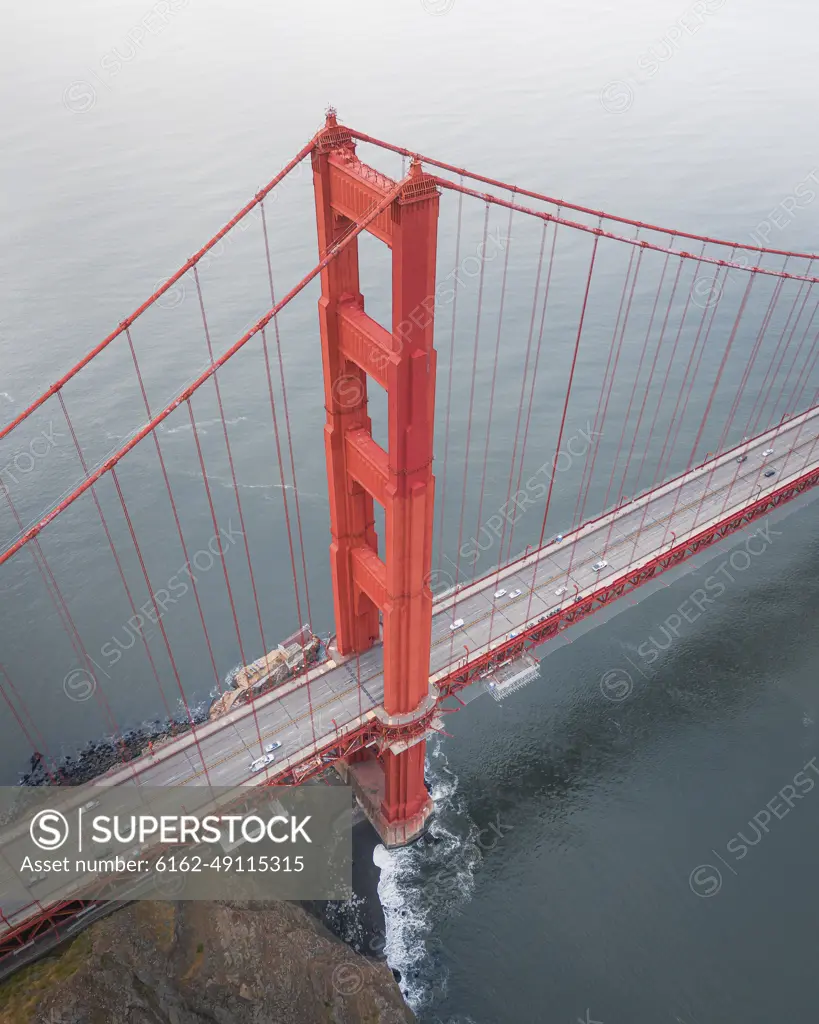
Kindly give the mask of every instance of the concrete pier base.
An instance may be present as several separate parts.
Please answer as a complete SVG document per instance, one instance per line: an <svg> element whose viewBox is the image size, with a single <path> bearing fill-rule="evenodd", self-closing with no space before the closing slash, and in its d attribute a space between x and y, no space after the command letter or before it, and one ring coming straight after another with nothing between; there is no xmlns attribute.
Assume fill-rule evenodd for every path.
<svg viewBox="0 0 819 1024"><path fill-rule="evenodd" d="M333 765L343 780L351 786L359 804L381 839L384 846L389 849L406 846L423 834L434 808L433 800L428 795L424 805L420 810L409 818L397 823L389 822L383 812L382 807L386 792L385 770L376 758L367 759L350 764L340 761Z"/></svg>

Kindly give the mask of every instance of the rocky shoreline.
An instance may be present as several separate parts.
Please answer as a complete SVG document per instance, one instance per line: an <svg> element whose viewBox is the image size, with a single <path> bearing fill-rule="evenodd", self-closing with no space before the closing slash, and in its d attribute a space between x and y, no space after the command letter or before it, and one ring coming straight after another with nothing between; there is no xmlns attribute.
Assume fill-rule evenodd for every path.
<svg viewBox="0 0 819 1024"><path fill-rule="evenodd" d="M294 668L283 661L280 673L268 671L274 651L250 665L231 673L227 689L206 708L191 709L189 717L153 721L115 736L89 742L76 755L64 755L49 763L39 751L32 755L29 770L20 776L19 786L78 785L89 782L157 747L190 731L192 727L207 723L221 706L225 696L233 697L230 707L245 702L250 693L256 699L293 678ZM301 660L296 668L301 671L317 663L330 643L310 634L311 643L301 645ZM258 675L262 665L266 670L258 681L254 681L252 669L256 668Z"/></svg>
<svg viewBox="0 0 819 1024"><path fill-rule="evenodd" d="M80 785L97 779L112 769L137 758L148 750L150 744L160 746L165 742L185 734L194 726L208 722L207 711L191 711L191 719L157 720L129 730L118 736L89 742L75 755L65 755L50 763L38 752L32 755L29 771L20 776L19 786L70 785Z"/></svg>

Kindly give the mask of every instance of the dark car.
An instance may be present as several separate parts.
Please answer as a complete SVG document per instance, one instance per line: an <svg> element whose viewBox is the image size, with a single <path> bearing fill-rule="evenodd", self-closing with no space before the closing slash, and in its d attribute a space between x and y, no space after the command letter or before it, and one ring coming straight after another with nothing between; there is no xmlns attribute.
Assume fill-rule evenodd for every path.
<svg viewBox="0 0 819 1024"><path fill-rule="evenodd" d="M766 477L770 477L774 475L776 471L774 469L770 469L766 471L765 470L764 476Z"/></svg>
<svg viewBox="0 0 819 1024"><path fill-rule="evenodd" d="M738 457L734 460L738 463L742 463L747 460L747 455L742 455Z"/></svg>

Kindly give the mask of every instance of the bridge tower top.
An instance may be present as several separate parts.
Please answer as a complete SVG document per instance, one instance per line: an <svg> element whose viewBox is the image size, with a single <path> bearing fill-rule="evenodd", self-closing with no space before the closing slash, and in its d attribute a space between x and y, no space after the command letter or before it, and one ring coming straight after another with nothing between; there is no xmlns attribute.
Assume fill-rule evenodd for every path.
<svg viewBox="0 0 819 1024"><path fill-rule="evenodd" d="M380 637L379 611L382 615L385 656L385 708L390 714L412 712L427 695L432 601L428 583L431 562L434 483L432 471L436 356L433 344L435 274L439 189L415 159L405 180L398 183L358 160L353 139L330 107L313 156L319 248L322 256L345 236L353 225L394 192L395 198L367 229L392 251L392 323L388 328L367 315L359 281L358 248L355 242L322 271L319 307L326 405L325 441L330 494L331 554L338 650L340 654L361 653ZM368 410L368 383L371 378L388 392L388 450L374 442ZM381 558L375 529L374 500L384 507L386 530Z"/></svg>

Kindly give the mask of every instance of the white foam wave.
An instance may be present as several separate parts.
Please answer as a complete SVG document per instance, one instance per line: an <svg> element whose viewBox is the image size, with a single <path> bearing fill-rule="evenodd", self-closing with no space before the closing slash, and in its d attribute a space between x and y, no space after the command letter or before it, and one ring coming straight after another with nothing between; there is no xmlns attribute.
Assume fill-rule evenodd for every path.
<svg viewBox="0 0 819 1024"><path fill-rule="evenodd" d="M236 677L238 673L245 666L241 663L240 663L226 673L224 680L225 689L230 689L234 688Z"/></svg>
<svg viewBox="0 0 819 1024"><path fill-rule="evenodd" d="M450 768L439 739L430 751L426 767L436 810L425 837L411 847L389 851L379 844L373 852L373 860L381 871L377 890L384 914L386 934L385 954L389 966L401 973L400 987L408 1004L416 1014L446 992L447 972L438 953L433 936L437 923L471 897L474 887L474 873L482 857L475 841L479 831L469 817L464 803L458 796L458 778Z"/></svg>
<svg viewBox="0 0 819 1024"><path fill-rule="evenodd" d="M381 870L377 889L384 915L386 932L385 955L389 966L401 973L401 989L408 1004L415 1012L427 1002L431 966L426 945L430 924L429 917L418 884L416 869L417 852L413 849L388 851L380 845L373 851L373 861Z"/></svg>

